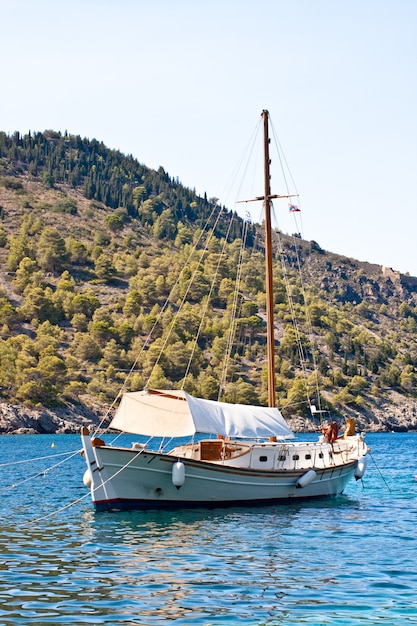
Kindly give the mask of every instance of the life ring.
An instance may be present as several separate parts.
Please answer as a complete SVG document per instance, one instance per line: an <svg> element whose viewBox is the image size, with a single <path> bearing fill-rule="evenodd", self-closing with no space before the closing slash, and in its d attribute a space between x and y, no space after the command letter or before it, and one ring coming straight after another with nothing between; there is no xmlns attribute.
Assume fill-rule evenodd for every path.
<svg viewBox="0 0 417 626"><path fill-rule="evenodd" d="M337 439L338 435L338 427L337 422L333 421L328 428L326 433L327 441L330 443L332 443Z"/></svg>

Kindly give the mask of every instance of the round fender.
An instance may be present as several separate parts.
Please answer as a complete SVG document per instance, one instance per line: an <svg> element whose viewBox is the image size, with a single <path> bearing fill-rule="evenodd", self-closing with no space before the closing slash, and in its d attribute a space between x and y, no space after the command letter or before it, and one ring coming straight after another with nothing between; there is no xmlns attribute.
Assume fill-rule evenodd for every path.
<svg viewBox="0 0 417 626"><path fill-rule="evenodd" d="M174 486L178 489L184 484L185 480L185 464L178 460L173 466L172 469L172 481Z"/></svg>
<svg viewBox="0 0 417 626"><path fill-rule="evenodd" d="M365 473L366 469L367 459L364 455L358 459L358 461L354 474L355 479L358 480L362 478Z"/></svg>
<svg viewBox="0 0 417 626"><path fill-rule="evenodd" d="M83 484L88 488L90 488L92 484L92 477L91 472L89 468L87 468L83 476Z"/></svg>
<svg viewBox="0 0 417 626"><path fill-rule="evenodd" d="M296 483L296 488L298 489L303 488L310 484L316 477L317 474L316 474L315 470L310 469L299 478Z"/></svg>

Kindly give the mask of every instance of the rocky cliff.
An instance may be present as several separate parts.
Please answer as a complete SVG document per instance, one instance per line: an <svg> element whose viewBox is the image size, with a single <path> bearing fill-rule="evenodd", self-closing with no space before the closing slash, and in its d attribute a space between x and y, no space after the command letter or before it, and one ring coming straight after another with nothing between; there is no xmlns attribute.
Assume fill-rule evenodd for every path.
<svg viewBox="0 0 417 626"><path fill-rule="evenodd" d="M0 403L0 434L25 434L74 433L79 432L81 426L97 427L102 423L107 425L109 421L102 407L97 406L94 411L83 406L55 409L30 409L23 406ZM344 428L344 419L348 417L355 417L357 430L365 432L399 432L417 430L417 402L394 391L390 391L385 398L378 398L377 402L370 400L365 410L358 411L350 407L345 407L344 411L334 417L339 423L340 430ZM288 424L294 432L313 432L319 429L320 423L318 419L299 417L287 417ZM330 419L330 415L324 414L324 419Z"/></svg>

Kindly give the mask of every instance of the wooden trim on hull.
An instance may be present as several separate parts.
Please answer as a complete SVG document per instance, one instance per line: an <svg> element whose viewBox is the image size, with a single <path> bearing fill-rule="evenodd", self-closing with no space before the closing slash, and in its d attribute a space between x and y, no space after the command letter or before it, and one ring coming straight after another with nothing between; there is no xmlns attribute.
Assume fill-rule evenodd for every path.
<svg viewBox="0 0 417 626"><path fill-rule="evenodd" d="M92 448L87 437L83 442L89 468L91 495L96 511L139 510L170 510L269 506L274 504L334 498L342 494L348 482L353 476L358 460L324 468L258 469L232 466L185 458L181 460L185 476L178 485L173 471L179 457L152 451L105 447Z"/></svg>
<svg viewBox="0 0 417 626"><path fill-rule="evenodd" d="M276 478L280 476L290 477L296 479L305 473L309 469L315 469L322 477L328 474L332 475L336 472L344 471L349 468L356 466L357 460L351 461L347 463L333 465L325 467L296 468L290 469L281 468L277 469L256 469L223 464L221 463L217 464L211 462L173 456L152 451L144 451L139 455L137 451L129 449L108 447L109 448L100 448L99 455L110 455L116 450L122 451L135 456L140 457L140 462L145 459L148 466L156 460L171 466L179 459L185 464L187 468L200 469L207 469L214 473L218 473L228 476L257 477L260 478ZM101 463L107 467L122 468L123 464L103 462L100 458ZM127 462L126 466L134 470L140 470L143 466L138 467L135 463L130 466ZM165 471L170 472L171 468Z"/></svg>

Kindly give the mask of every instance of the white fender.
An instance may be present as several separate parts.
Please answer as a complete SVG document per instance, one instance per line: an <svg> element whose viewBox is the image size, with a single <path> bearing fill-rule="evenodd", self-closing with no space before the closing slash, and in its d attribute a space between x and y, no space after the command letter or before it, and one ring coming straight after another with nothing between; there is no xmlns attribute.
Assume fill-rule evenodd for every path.
<svg viewBox="0 0 417 626"><path fill-rule="evenodd" d="M364 474L366 469L367 459L364 455L358 459L358 461L354 474L355 479L358 480L362 478Z"/></svg>
<svg viewBox="0 0 417 626"><path fill-rule="evenodd" d="M185 464L178 460L173 466L172 469L172 481L174 485L178 489L184 484L185 480Z"/></svg>
<svg viewBox="0 0 417 626"><path fill-rule="evenodd" d="M310 484L316 477L316 471L312 469L310 469L299 478L296 483L296 488L298 489L303 488Z"/></svg>
<svg viewBox="0 0 417 626"><path fill-rule="evenodd" d="M91 472L89 468L87 468L83 476L83 483L87 488L91 488L92 482L92 477Z"/></svg>

